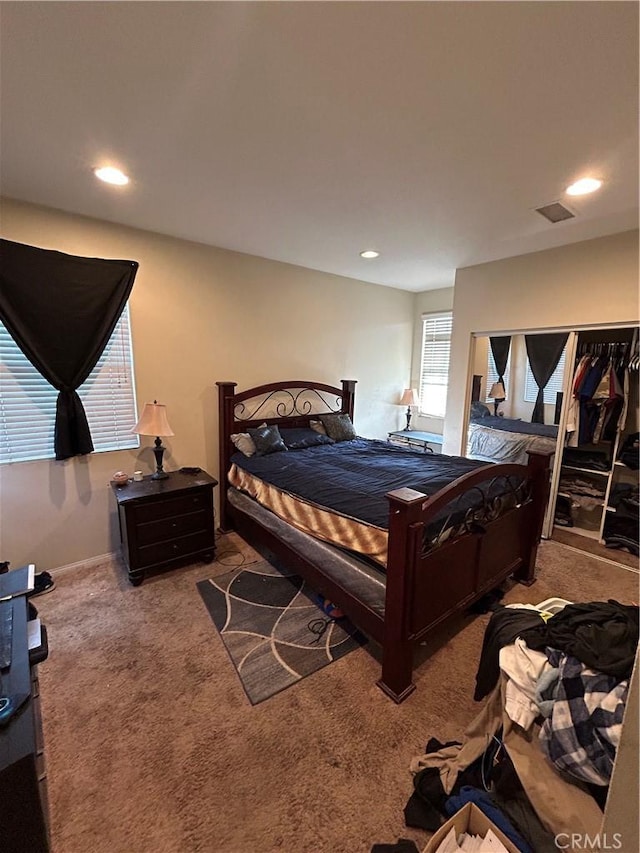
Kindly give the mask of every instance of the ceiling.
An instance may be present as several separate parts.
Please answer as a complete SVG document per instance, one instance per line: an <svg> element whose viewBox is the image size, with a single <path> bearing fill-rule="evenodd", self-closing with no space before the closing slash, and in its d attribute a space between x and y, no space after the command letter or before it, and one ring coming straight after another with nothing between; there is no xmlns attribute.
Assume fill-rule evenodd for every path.
<svg viewBox="0 0 640 853"><path fill-rule="evenodd" d="M453 285L456 268L631 229L638 226L638 3L606 2L0 2L1 50L1 189L4 196L406 290L420 291ZM588 173L605 181L599 193L570 200L563 195L567 185ZM132 179L125 189L101 184L91 172L100 165L119 165ZM551 225L533 209L559 199L577 214L575 219ZM382 253L377 260L362 260L358 252L372 247Z"/></svg>

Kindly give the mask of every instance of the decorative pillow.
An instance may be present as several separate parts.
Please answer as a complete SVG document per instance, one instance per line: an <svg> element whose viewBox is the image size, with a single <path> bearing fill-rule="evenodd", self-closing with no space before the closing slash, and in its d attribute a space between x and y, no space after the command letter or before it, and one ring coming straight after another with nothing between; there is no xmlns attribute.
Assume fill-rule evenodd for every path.
<svg viewBox="0 0 640 853"><path fill-rule="evenodd" d="M253 440L247 431L243 433L231 434L230 438L237 450L243 453L245 456L250 457L254 455L256 451L256 447ZM266 427L266 423L262 423L261 428Z"/></svg>
<svg viewBox="0 0 640 853"><path fill-rule="evenodd" d="M475 401L471 403L470 414L471 419L473 420L489 416L491 415L489 408L484 404L479 401Z"/></svg>
<svg viewBox="0 0 640 853"><path fill-rule="evenodd" d="M250 457L254 455L256 451L255 445L252 439L248 433L239 433L230 435L231 440L238 451L242 452L245 456Z"/></svg>
<svg viewBox="0 0 640 853"><path fill-rule="evenodd" d="M356 433L353 424L349 415L345 413L333 413L335 414L319 415L321 421L324 426L328 436L337 442L348 440L356 438Z"/></svg>
<svg viewBox="0 0 640 853"><path fill-rule="evenodd" d="M321 434L310 428L294 428L284 429L279 430L286 447L290 450L303 449L320 445L333 444L335 441L325 434Z"/></svg>
<svg viewBox="0 0 640 853"><path fill-rule="evenodd" d="M253 441L256 448L256 456L262 456L267 455L275 452L286 451L287 448L283 441L278 428L276 425L271 425L248 430L249 435Z"/></svg>
<svg viewBox="0 0 640 853"><path fill-rule="evenodd" d="M322 435L327 435L326 429L320 420L309 420L309 427L315 432Z"/></svg>

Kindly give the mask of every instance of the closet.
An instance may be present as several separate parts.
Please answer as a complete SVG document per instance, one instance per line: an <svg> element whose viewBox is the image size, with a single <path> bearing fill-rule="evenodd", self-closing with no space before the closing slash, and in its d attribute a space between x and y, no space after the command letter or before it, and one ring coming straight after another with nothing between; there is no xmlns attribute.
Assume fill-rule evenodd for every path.
<svg viewBox="0 0 640 853"><path fill-rule="evenodd" d="M560 416L559 431L563 437L553 470L550 502L546 534L551 535L562 528L571 534L593 540L610 549L638 555L638 440L639 423L638 378L639 355L637 327L590 329L571 334L567 346L564 389L559 405ZM572 543L580 547L578 539Z"/></svg>

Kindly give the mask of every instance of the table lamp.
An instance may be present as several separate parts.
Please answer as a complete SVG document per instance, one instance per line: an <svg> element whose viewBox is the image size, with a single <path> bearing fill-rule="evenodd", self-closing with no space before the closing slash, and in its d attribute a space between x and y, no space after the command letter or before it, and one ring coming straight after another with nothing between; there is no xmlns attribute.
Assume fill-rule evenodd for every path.
<svg viewBox="0 0 640 853"><path fill-rule="evenodd" d="M135 434L151 436L156 436L153 450L156 460L156 470L151 478L156 480L164 479L170 476L163 469L163 456L165 449L160 438L175 435L168 422L166 414L166 406L155 401L151 403L146 403L141 416L131 432Z"/></svg>
<svg viewBox="0 0 640 853"><path fill-rule="evenodd" d="M499 381L492 384L489 392L488 397L494 400L494 416L498 416L498 405L506 400L506 393L504 385L502 381Z"/></svg>
<svg viewBox="0 0 640 853"><path fill-rule="evenodd" d="M411 410L411 406L415 406L419 405L419 397L416 389L404 389L399 405L407 405L406 420L407 418L406 431L410 431L410 423L412 414Z"/></svg>

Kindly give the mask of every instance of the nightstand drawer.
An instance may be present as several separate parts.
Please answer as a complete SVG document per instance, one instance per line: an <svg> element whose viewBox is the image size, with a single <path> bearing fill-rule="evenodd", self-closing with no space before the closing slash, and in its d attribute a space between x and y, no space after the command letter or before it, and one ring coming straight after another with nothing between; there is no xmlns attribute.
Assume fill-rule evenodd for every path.
<svg viewBox="0 0 640 853"><path fill-rule="evenodd" d="M179 515L183 515L205 509L211 505L211 490L202 490L198 489L188 494L168 499L147 501L132 504L131 509L134 523L141 524Z"/></svg>
<svg viewBox="0 0 640 853"><path fill-rule="evenodd" d="M141 569L203 551L209 548L213 551L215 544L215 538L209 530L151 545L138 548L138 568Z"/></svg>
<svg viewBox="0 0 640 853"><path fill-rule="evenodd" d="M145 523L138 524L136 530L137 541L139 546L145 546L194 533L208 530L208 512L200 511Z"/></svg>

